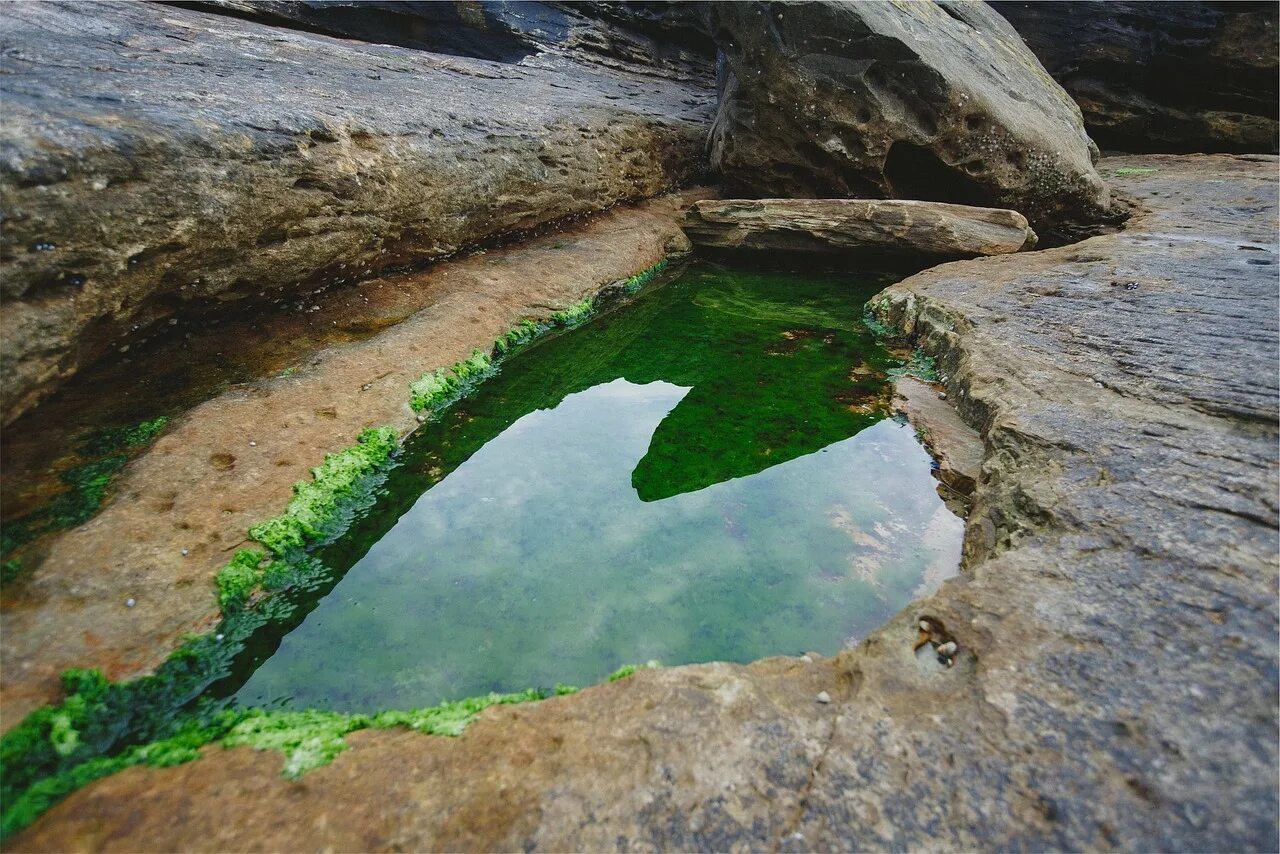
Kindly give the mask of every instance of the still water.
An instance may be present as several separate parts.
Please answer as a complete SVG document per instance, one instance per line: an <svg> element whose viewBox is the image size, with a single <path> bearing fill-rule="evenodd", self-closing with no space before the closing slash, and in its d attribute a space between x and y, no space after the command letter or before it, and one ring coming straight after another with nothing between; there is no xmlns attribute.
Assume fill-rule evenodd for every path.
<svg viewBox="0 0 1280 854"><path fill-rule="evenodd" d="M318 559L346 572L277 645L273 642L236 696L237 704L362 711L420 706L488 692L597 682L622 664L655 659L667 664L720 660L744 662L772 654L834 653L957 571L963 525L937 497L928 455L910 427L886 416L887 371L897 364L861 324L862 304L884 281L850 274L763 273L701 265L572 331L541 341L505 362L500 373L416 434L374 507Z"/></svg>

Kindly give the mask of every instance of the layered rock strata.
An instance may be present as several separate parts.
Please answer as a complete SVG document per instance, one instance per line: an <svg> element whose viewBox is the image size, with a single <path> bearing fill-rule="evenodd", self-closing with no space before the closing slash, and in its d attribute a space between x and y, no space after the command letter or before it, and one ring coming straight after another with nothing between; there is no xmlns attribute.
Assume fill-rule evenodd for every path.
<svg viewBox="0 0 1280 854"><path fill-rule="evenodd" d="M474 242L659 193L699 173L714 94L702 84L578 63L554 53L537 53L514 65L341 40L171 7L129 3L29 3L4 6L3 92L7 118L0 126L0 190L4 222L0 251L2 421L9 423L86 363L137 340L166 318L200 316L228 302L277 300L452 253Z"/></svg>
<svg viewBox="0 0 1280 854"><path fill-rule="evenodd" d="M907 200L820 199L765 199L757 200L703 200L692 206L685 217L684 231L695 244L722 250L760 250L790 252L839 252L878 253L922 257L967 257L1010 253L1034 247L1037 239L1024 217L1016 211Z"/></svg>

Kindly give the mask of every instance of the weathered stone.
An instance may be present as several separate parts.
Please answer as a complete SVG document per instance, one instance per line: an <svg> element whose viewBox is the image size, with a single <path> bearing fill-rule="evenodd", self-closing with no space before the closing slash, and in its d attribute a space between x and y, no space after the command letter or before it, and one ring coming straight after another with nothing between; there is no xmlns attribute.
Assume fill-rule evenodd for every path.
<svg viewBox="0 0 1280 854"><path fill-rule="evenodd" d="M950 399L983 434L987 453L969 522L967 572L905 610L855 649L809 663L783 659L653 670L570 697L492 710L457 740L386 731L352 735L350 749L296 783L281 778L279 754L211 748L196 763L165 769L134 768L80 790L10 843L14 850L430 849L435 850L769 849L773 850L998 849L1277 850L1277 833L1277 471L1277 195L1275 158L1149 157L1103 162L1107 168L1158 169L1117 181L1143 204L1126 231L1051 250L956 262L921 273L889 289L874 306L940 359ZM932 641L957 644L951 668L918 643L922 629Z"/></svg>
<svg viewBox="0 0 1280 854"><path fill-rule="evenodd" d="M174 4L247 17L267 23L358 40L503 62L517 62L538 53L547 52L568 56L578 61L623 67L629 70L682 78L704 84L711 79L715 50L703 27L697 3L623 3L475 2L466 4L407 0L204 0Z"/></svg>
<svg viewBox="0 0 1280 854"><path fill-rule="evenodd" d="M700 85L581 64L547 53L518 66L345 41L175 8L129 3L72 4L5 4L2 88L6 115L0 127L0 179L4 224L0 247L3 420L8 423L89 360L134 340L163 317L199 315L225 302L292 294L449 254L480 239L607 207L621 200L652 196L700 171L713 94Z"/></svg>
<svg viewBox="0 0 1280 854"><path fill-rule="evenodd" d="M1064 2L994 2L990 4L1012 24L1047 69L1080 106L1088 132L1105 148L1139 152L1273 152L1277 151L1280 62L1277 27L1277 4L1270 2L1081 2Z"/></svg>
<svg viewBox="0 0 1280 854"><path fill-rule="evenodd" d="M710 5L711 32L727 61L720 76L721 98L711 141L711 159L729 188L760 196L803 197L899 197L1016 209L1036 224L1066 220L1095 221L1109 208L1108 190L1092 165L1097 150L1084 132L1078 107L1045 71L1005 20L981 3L724 3Z"/></svg>
<svg viewBox="0 0 1280 854"><path fill-rule="evenodd" d="M907 200L818 199L765 199L757 200L703 200L690 207L684 223L685 232L695 244L718 249L805 252L854 251L940 257L967 257L1009 253L1034 247L1037 238L1024 217L1016 211Z"/></svg>

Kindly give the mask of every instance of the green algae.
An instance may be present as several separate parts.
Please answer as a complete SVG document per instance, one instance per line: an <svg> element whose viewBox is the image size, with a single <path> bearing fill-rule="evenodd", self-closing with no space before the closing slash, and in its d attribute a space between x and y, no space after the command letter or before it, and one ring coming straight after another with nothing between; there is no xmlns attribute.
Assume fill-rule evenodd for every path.
<svg viewBox="0 0 1280 854"><path fill-rule="evenodd" d="M656 669L660 667L660 663L654 660L651 660L642 665L634 664L624 665L616 670L607 677L607 682L616 682L631 676L643 669Z"/></svg>
<svg viewBox="0 0 1280 854"><path fill-rule="evenodd" d="M78 788L132 766L168 767L198 759L202 747L216 743L227 749L240 746L279 751L286 757L281 774L288 779L297 779L312 769L328 764L347 747L344 736L356 730L402 728L426 734L451 737L459 736L484 709L496 705L524 703L545 699L548 692L533 690L468 698L421 709L384 711L373 715L336 713L323 711L277 712L258 709L221 711L201 719L193 716L175 722L168 737L129 747L113 755L98 756L67 766L19 790L5 781L3 809L0 813L0 842L29 825L47 809ZM47 717L51 728L47 743L63 758L74 755L82 748L79 729L87 707L111 691L107 682L96 672L69 672L67 679L80 681L80 689ZM20 731L15 738L7 734L1 742L7 773L19 740L30 735Z"/></svg>
<svg viewBox="0 0 1280 854"><path fill-rule="evenodd" d="M1113 170L1114 177L1125 177L1143 175L1159 172L1159 169L1152 167L1121 167Z"/></svg>
<svg viewBox="0 0 1280 854"><path fill-rule="evenodd" d="M83 524L96 514L106 499L112 481L138 451L152 442L168 424L168 418L164 416L130 425L101 429L86 436L76 451L82 462L61 473L58 478L66 488L52 497L45 505L16 519L6 519L0 534L0 554L8 556L0 582L11 582L21 575L21 562L11 556L17 549L43 535Z"/></svg>
<svg viewBox="0 0 1280 854"><path fill-rule="evenodd" d="M349 503L358 493L361 480L375 474L387 464L398 447L396 431L392 427L368 428L360 434L356 445L343 451L327 455L323 463L312 470L312 481L299 481L294 487L294 497L281 515L250 528L249 535L277 556L285 556L294 550L318 543L333 533L335 520L340 518L344 504Z"/></svg>
<svg viewBox="0 0 1280 854"><path fill-rule="evenodd" d="M370 507L371 486L388 467L396 447L394 431L383 428L364 433L357 447L330 457L313 471L314 481L299 484L284 515L254 528L256 538L271 551L270 561L254 550L240 550L218 577L218 596L225 616L214 633L192 638L151 676L125 683L111 683L92 671L69 671L64 678L67 696L61 704L39 709L0 739L0 800L4 803L0 837L7 838L74 789L133 764L163 765L194 760L202 746L213 743L278 749L285 753L285 775L300 774L332 758L346 746L341 737L356 729L397 725L435 734L456 735L481 709L498 702L521 702L548 696L540 688L515 694L494 693L417 710L370 714L321 711L286 712L227 708L228 689L210 690L210 686L244 681L244 656L256 661L252 640L266 631L279 638L279 627L297 624L315 603L308 597L331 589L344 567L306 555L304 551L334 538L360 511L374 518L398 511L394 508ZM580 384L598 382L600 370L609 370L610 355L588 340L573 352L576 357L530 397L546 401L546 390L561 397ZM500 356L536 340L551 327L527 320L496 354ZM481 429L448 453L445 468L455 467L485 442L480 436L494 424L483 417ZM106 488L113 463L72 477L90 491ZM327 549L333 555L368 546L339 540ZM493 367L491 358L481 371L478 358L462 371L471 379ZM644 337L644 329L617 320L626 335ZM635 673L635 667L623 667L612 673L611 680ZM755 312L778 320L778 304ZM794 357L788 342L776 354L782 359ZM557 683L555 694L572 693L578 689ZM768 578L760 579L770 596L777 592ZM257 589L285 595L255 597ZM733 306L735 300L715 299L719 306ZM653 317L651 306L635 314ZM804 614L791 614L788 619L804 621ZM566 325L581 322L576 313Z"/></svg>
<svg viewBox="0 0 1280 854"><path fill-rule="evenodd" d="M262 552L250 549L239 549L230 562L217 573L216 580L219 605L224 613L242 607L250 597L262 584L266 572L262 566L265 556Z"/></svg>
<svg viewBox="0 0 1280 854"><path fill-rule="evenodd" d="M80 453L85 456L103 456L132 448L137 448L148 444L167 426L169 419L164 416L123 427L107 428L96 431L80 446Z"/></svg>
<svg viewBox="0 0 1280 854"><path fill-rule="evenodd" d="M592 315L595 305L595 296L590 296L580 301L552 314L552 319L556 325L563 327L571 327L581 324Z"/></svg>
<svg viewBox="0 0 1280 854"><path fill-rule="evenodd" d="M904 365L890 369L888 373L890 377L895 378L906 376L910 376L925 382L935 383L940 380L935 358L924 353L923 349L917 348L912 351Z"/></svg>

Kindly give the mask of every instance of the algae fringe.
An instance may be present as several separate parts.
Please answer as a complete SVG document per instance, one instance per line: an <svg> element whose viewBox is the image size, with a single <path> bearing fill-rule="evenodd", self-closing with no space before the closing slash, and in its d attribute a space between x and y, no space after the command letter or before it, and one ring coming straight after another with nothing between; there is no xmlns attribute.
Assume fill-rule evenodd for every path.
<svg viewBox="0 0 1280 854"><path fill-rule="evenodd" d="M424 374L409 385L411 408L417 413L429 412L434 416L468 394L481 382L496 373L500 361L521 346L554 329L569 329L581 324L594 315L599 306L599 299L593 295L552 314L548 323L526 318L495 340L489 353L476 349L470 357L447 368L439 368ZM627 294L634 294L669 267L669 260L664 258L648 268L616 284Z"/></svg>
<svg viewBox="0 0 1280 854"><path fill-rule="evenodd" d="M45 534L78 526L93 517L104 503L111 482L137 452L152 442L168 424L169 418L162 416L132 425L98 430L85 437L77 449L77 454L86 461L63 472L59 478L68 489L56 495L46 504L17 519L6 520L0 538L0 554L7 556L0 574L0 583L12 582L22 572L21 558L10 554L25 544Z"/></svg>
<svg viewBox="0 0 1280 854"><path fill-rule="evenodd" d="M346 747L342 736L357 729L403 727L436 735L458 735L479 712L491 705L525 702L577 692L577 687L557 684L551 693L538 689L452 701L424 709L356 715L318 711L226 710L203 692L230 672L230 665L255 630L288 617L292 607L269 593L310 585L327 570L305 551L340 535L386 473L400 444L394 428L385 426L362 431L355 446L327 456L308 481L298 482L285 513L250 528L249 535L268 550L240 549L216 575L216 592L223 619L212 633L190 637L152 675L114 684L97 671L72 669L63 673L64 702L36 709L0 739L0 843L27 826L50 807L83 785L134 765L167 766L198 759L200 748L219 741L226 747L242 745L285 751L285 776L297 776L330 760ZM410 405L419 412L451 403L496 370L495 357L502 357L553 328L577 325L597 307L592 297L553 315L552 324L526 320L494 342L493 356L477 351L467 361L425 375L411 386ZM149 442L166 426L166 417L93 435L84 447L104 449ZM117 454L83 476L95 512L110 478L129 458ZM635 293L668 266L666 258L621 283L627 293ZM641 667L628 664L609 676L609 682L630 676ZM5 576L18 573L22 564L15 558L4 563Z"/></svg>

